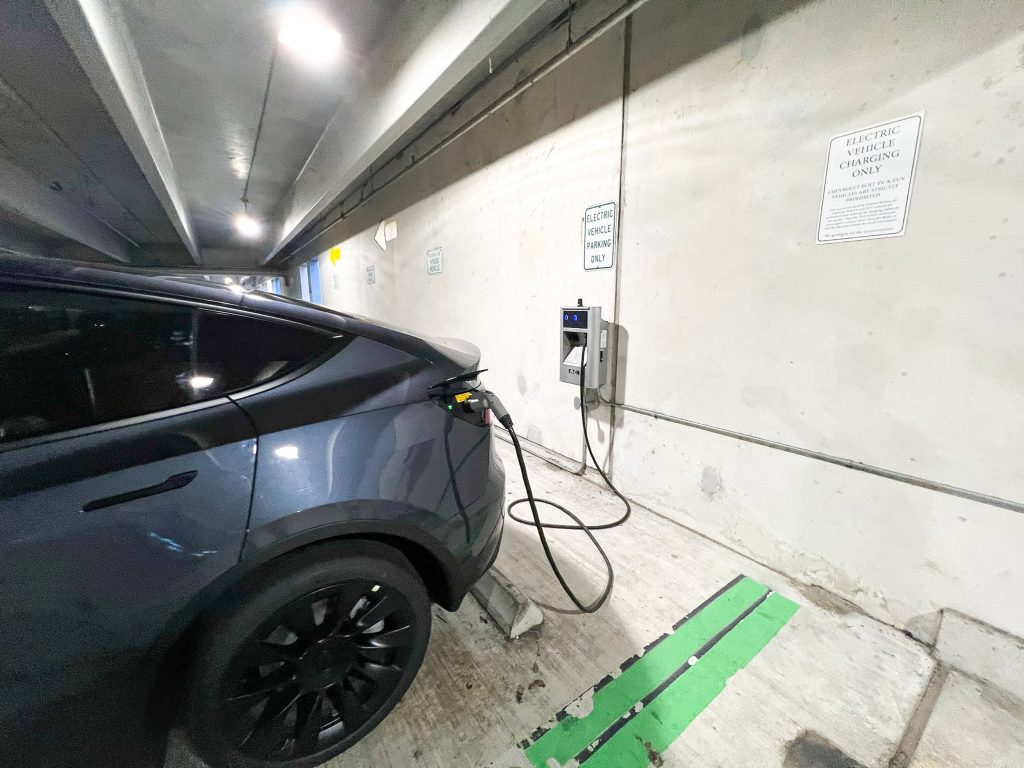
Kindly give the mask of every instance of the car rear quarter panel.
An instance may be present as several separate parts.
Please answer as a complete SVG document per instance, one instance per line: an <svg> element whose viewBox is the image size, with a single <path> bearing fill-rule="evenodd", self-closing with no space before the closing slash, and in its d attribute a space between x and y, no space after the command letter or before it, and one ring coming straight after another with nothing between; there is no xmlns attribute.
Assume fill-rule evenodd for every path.
<svg viewBox="0 0 1024 768"><path fill-rule="evenodd" d="M438 558L445 569L458 569L459 564L478 555L494 525L493 488L488 486L493 460L490 429L456 418L437 401L426 398L427 388L448 373L409 353L357 336L334 357L301 378L237 401L252 419L260 438L249 531L243 552L243 560L289 540L304 540L310 531L334 529L391 534L414 540Z"/></svg>

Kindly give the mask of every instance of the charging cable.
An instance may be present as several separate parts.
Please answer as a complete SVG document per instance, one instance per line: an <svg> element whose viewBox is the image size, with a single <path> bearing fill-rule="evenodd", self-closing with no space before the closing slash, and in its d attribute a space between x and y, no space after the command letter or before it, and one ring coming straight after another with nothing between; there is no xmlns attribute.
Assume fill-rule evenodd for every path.
<svg viewBox="0 0 1024 768"><path fill-rule="evenodd" d="M515 450L526 493L525 497L512 501L506 510L510 518L516 522L534 527L538 532L545 556L555 576L565 593L582 613L594 613L606 602L613 588L614 574L612 565L605 551L594 535L594 531L611 529L625 523L631 515L631 503L613 484L598 462L591 447L588 433L585 382L586 362L585 354L581 356L580 379L580 406L584 439L588 454L606 485L625 504L625 510L621 517L609 523L587 525L573 512L564 506L553 501L534 496L521 446L510 416L495 394L487 391L482 399L478 393L467 405L484 408L489 407L510 436ZM578 530L586 534L604 561L607 573L607 584L600 596L590 604L584 604L568 584L561 572L552 553L545 533L547 529L558 530ZM540 503L557 509L572 520L573 524L542 523L538 509ZM515 506L527 503L531 506L532 520L516 516L512 511Z"/></svg>

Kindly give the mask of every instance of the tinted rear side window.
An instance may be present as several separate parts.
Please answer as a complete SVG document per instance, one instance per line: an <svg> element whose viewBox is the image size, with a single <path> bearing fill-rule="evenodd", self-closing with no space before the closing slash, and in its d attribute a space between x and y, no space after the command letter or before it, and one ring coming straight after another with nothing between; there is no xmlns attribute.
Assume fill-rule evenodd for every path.
<svg viewBox="0 0 1024 768"><path fill-rule="evenodd" d="M288 374L327 351L332 337L310 330L176 304L57 290L0 288L0 443L110 422L208 400Z"/></svg>
<svg viewBox="0 0 1024 768"><path fill-rule="evenodd" d="M231 392L257 385L292 372L324 353L331 345L331 337L317 332L245 316L199 311L199 357L204 374L214 377L214 385L219 392Z"/></svg>

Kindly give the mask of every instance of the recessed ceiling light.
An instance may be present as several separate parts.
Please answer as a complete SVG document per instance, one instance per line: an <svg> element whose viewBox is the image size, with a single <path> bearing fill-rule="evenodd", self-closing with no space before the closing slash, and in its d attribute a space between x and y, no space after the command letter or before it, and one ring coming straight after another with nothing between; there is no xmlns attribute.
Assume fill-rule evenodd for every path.
<svg viewBox="0 0 1024 768"><path fill-rule="evenodd" d="M234 220L237 231L243 236L247 238L257 238L262 232L262 227L261 223L244 212L236 215Z"/></svg>
<svg viewBox="0 0 1024 768"><path fill-rule="evenodd" d="M341 34L324 19L310 9L301 9L290 14L286 17L278 37L279 42L306 64L316 67L322 67L330 64L336 59L341 47Z"/></svg>

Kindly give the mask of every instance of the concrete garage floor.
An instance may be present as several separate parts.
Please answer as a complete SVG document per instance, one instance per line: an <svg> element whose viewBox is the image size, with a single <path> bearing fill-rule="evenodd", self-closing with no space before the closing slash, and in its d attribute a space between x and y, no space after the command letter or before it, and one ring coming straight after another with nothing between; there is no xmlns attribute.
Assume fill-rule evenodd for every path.
<svg viewBox="0 0 1024 768"><path fill-rule="evenodd" d="M543 627L509 643L472 597L453 615L436 608L432 642L419 677L395 711L362 743L328 764L332 768L458 768L530 766L522 748L540 727L551 728L560 709L583 718L591 705L590 689L675 626L684 617L742 573L799 605L795 613L673 742L674 726L662 712L657 727L668 745L660 750L640 736L604 764L622 766L845 768L894 766L920 768L1018 768L1024 764L1024 706L1003 691L954 671L938 670L927 649L892 628L846 608L819 591L809 590L652 512L637 507L628 525L599 534L615 568L615 589L607 605L596 616L576 614L549 571L533 529L509 522L497 566L545 609ZM621 513L618 501L601 487L528 456L535 494L560 501L590 521L609 520ZM554 532L550 537L566 577L589 599L598 593L604 577L601 562L580 533ZM511 447L498 443L507 468L509 499L523 492ZM200 766L175 736L168 755L168 768Z"/></svg>

